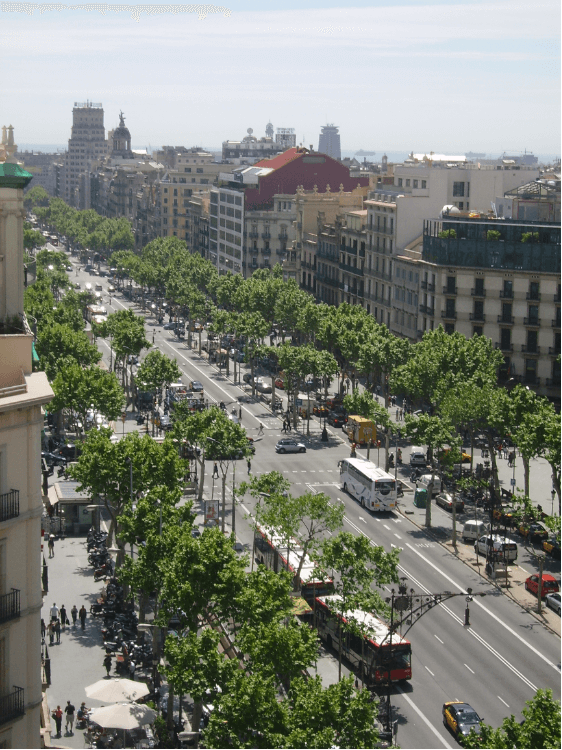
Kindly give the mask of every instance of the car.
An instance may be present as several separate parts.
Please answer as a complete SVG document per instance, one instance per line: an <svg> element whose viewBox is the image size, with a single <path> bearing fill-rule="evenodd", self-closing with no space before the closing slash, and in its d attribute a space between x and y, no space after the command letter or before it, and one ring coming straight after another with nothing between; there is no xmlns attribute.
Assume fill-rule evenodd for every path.
<svg viewBox="0 0 562 750"><path fill-rule="evenodd" d="M285 387L285 381L284 377L280 376L277 376L275 380L275 384L276 388L283 390Z"/></svg>
<svg viewBox="0 0 562 750"><path fill-rule="evenodd" d="M249 373L245 373L242 378L243 382L251 385L253 380L253 378L251 374Z"/></svg>
<svg viewBox="0 0 562 750"><path fill-rule="evenodd" d="M327 419L327 423L335 427L342 427L346 424L348 420L347 415L341 412L333 411L328 413Z"/></svg>
<svg viewBox="0 0 562 750"><path fill-rule="evenodd" d="M261 393L267 394L272 393L272 387L270 383L263 378L257 378L255 382L256 391L257 389Z"/></svg>
<svg viewBox="0 0 562 750"><path fill-rule="evenodd" d="M494 559L509 562L514 562L518 556L518 550L517 545L512 539L495 534L489 534L479 538L474 544L476 553L488 558L488 552Z"/></svg>
<svg viewBox="0 0 562 750"><path fill-rule="evenodd" d="M435 500L436 504L445 509L452 512L453 506L453 496L448 493L441 493L436 496ZM464 501L459 498L455 498L455 504L456 512L464 512Z"/></svg>
<svg viewBox="0 0 562 750"><path fill-rule="evenodd" d="M442 709L444 725L458 738L460 736L467 736L473 729L479 734L482 720L474 709L468 703L457 701L452 701L444 704Z"/></svg>
<svg viewBox="0 0 562 750"><path fill-rule="evenodd" d="M499 507L493 508L493 519L497 521L502 525L507 526L513 526L516 522L516 518L514 509L508 504L504 504Z"/></svg>
<svg viewBox="0 0 562 750"><path fill-rule="evenodd" d="M541 598L545 598L547 594L559 592L559 584L555 577L547 573L543 573L542 577ZM538 596L539 576L537 573L528 577L525 582L525 589Z"/></svg>
<svg viewBox="0 0 562 750"><path fill-rule="evenodd" d="M171 428L172 424L169 415L165 414L164 414L160 416L159 423L159 428L163 430L167 430Z"/></svg>
<svg viewBox="0 0 562 750"><path fill-rule="evenodd" d="M78 290L81 289L81 285L80 282L76 282L74 285L74 288Z"/></svg>
<svg viewBox="0 0 562 750"><path fill-rule="evenodd" d="M306 446L296 440L288 438L279 440L275 447L275 451L280 454L289 453L306 453Z"/></svg>
<svg viewBox="0 0 562 750"><path fill-rule="evenodd" d="M175 330L178 324L175 322L170 322L166 324L163 327L164 330Z"/></svg>
<svg viewBox="0 0 562 750"><path fill-rule="evenodd" d="M471 455L463 450L461 453L461 459L462 463L470 463L471 461ZM439 453L439 458L441 459L445 457L446 457L450 450L449 448L444 448Z"/></svg>
<svg viewBox="0 0 562 750"><path fill-rule="evenodd" d="M67 462L66 458L63 456L54 454L46 451L41 451L41 458L45 460L47 466L65 466Z"/></svg>
<svg viewBox="0 0 562 750"><path fill-rule="evenodd" d="M561 614L561 596L560 592L548 593L545 598L545 602L546 606L553 610L560 616Z"/></svg>
<svg viewBox="0 0 562 750"><path fill-rule="evenodd" d="M548 539L549 533L542 524L536 523L532 523L527 525L521 524L519 528L519 534L524 537L529 539L533 542L541 542Z"/></svg>
<svg viewBox="0 0 562 750"><path fill-rule="evenodd" d="M313 406L313 414L318 416L322 418L327 418L329 411L328 407L323 403L318 403Z"/></svg>
<svg viewBox="0 0 562 750"><path fill-rule="evenodd" d="M203 384L199 381L195 380L193 380L189 382L189 390L199 393L203 392L204 390Z"/></svg>
<svg viewBox="0 0 562 750"><path fill-rule="evenodd" d="M95 285L95 290L98 291L103 291L103 287L101 283L97 282Z"/></svg>
<svg viewBox="0 0 562 750"><path fill-rule="evenodd" d="M138 365L139 361L139 359L138 355L130 355L127 357L127 361L129 365Z"/></svg>
<svg viewBox="0 0 562 750"><path fill-rule="evenodd" d="M115 286L111 285L109 285L108 288L108 292L110 293L114 293L116 291Z"/></svg>
<svg viewBox="0 0 562 750"><path fill-rule="evenodd" d="M555 559L560 559L560 541L555 537L550 537L552 538L543 541L542 546L543 550L548 554Z"/></svg>

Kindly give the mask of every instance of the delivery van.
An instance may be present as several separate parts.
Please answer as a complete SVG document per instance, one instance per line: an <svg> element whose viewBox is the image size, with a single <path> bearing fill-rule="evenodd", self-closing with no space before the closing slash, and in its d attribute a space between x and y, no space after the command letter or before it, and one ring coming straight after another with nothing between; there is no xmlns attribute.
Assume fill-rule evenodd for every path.
<svg viewBox="0 0 562 750"><path fill-rule="evenodd" d="M479 520L469 520L464 523L462 534L462 541L474 541L478 539L489 531L489 525L483 521Z"/></svg>
<svg viewBox="0 0 562 750"><path fill-rule="evenodd" d="M370 440L372 444L376 445L377 437L376 428L374 424L371 420L355 415L350 415L346 424L345 427L349 440L360 445L365 445Z"/></svg>

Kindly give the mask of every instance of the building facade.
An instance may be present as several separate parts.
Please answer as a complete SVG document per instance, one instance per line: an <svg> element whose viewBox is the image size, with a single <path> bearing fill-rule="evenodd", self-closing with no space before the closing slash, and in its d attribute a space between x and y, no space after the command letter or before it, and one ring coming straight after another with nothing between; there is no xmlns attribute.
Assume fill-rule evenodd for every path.
<svg viewBox="0 0 562 750"><path fill-rule="evenodd" d="M42 408L54 395L44 373L32 371L32 351L33 337L23 311L23 222L24 216L23 189L33 177L16 164L3 162L0 166L0 245L3 251L0 266L0 403L0 748L40 748L42 690L40 617L42 604L41 569L41 519L43 506L40 475L41 433L44 423Z"/></svg>
<svg viewBox="0 0 562 750"><path fill-rule="evenodd" d="M338 126L331 124L324 126L322 126L319 141L318 151L327 155L335 159L341 159L341 148L339 130Z"/></svg>
<svg viewBox="0 0 562 750"><path fill-rule="evenodd" d="M81 208L79 196L80 192L80 175L90 170L91 163L102 159L107 153L107 142L105 137L104 116L104 111L101 103L93 103L88 101L84 103L75 103L73 110L73 122L71 130L71 136L68 142L68 150L64 157L64 174L61 197L69 204Z"/></svg>

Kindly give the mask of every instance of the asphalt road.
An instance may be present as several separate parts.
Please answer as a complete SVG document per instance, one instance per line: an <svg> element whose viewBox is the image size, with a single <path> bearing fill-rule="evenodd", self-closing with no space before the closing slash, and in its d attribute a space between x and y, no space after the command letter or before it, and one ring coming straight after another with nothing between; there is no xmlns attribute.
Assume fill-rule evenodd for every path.
<svg viewBox="0 0 562 750"><path fill-rule="evenodd" d="M345 530L366 535L374 544L401 547L400 568L408 587L419 593L458 592L464 594L435 607L416 622L407 636L412 643L412 680L408 685L393 687L392 702L399 725L397 742L403 747L417 748L456 747L456 741L442 725L441 708L444 701L457 699L467 701L492 725L499 725L504 717L513 713L518 716L525 702L531 698L539 686L552 688L555 698L560 699L560 640L523 609L493 587L406 518L392 513L376 516L363 509L340 488L337 461L349 454L349 447L340 440L341 430L332 430L333 438L326 445L316 437L306 441L307 454L279 456L273 447L281 435L281 422L260 403L242 403L242 423L249 435L256 439L256 453L252 461L252 473L280 470L291 482L295 494L311 489L324 492L345 507ZM153 330L155 343L163 353L175 357L186 378L199 380L204 384L206 397L213 401L236 402L244 392L170 332L148 319L148 338ZM236 529L239 540L250 548L252 535L247 516L253 514L253 499L247 497L238 499ZM337 664L333 654L326 654L319 662L318 669L325 681L337 678ZM470 627L464 626L465 596L468 587L487 594L484 598L477 597L470 604ZM433 506L434 522L450 523L450 515ZM109 311L132 306L119 296L113 297ZM246 473L245 462L237 462L237 483ZM75 280L94 283L94 278L81 272ZM97 341L107 360L109 352L105 342ZM264 424L266 434L257 441L260 422ZM232 474L226 481L231 499ZM204 483L210 497L211 477ZM313 429L317 434L320 426L315 422ZM105 290L109 281L101 279Z"/></svg>

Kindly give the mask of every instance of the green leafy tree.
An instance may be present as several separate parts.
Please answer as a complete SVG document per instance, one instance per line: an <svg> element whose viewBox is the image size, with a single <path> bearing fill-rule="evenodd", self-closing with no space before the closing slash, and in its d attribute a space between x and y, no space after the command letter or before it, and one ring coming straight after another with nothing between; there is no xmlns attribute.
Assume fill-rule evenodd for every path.
<svg viewBox="0 0 562 750"><path fill-rule="evenodd" d="M139 367L135 378L137 385L142 384L141 390L150 391L154 391L160 398L162 394L162 389L179 380L181 376L181 372L176 361L171 359L158 350L154 350L148 353Z"/></svg>
<svg viewBox="0 0 562 750"><path fill-rule="evenodd" d="M31 250L36 247L41 247L45 245L47 241L43 234L37 230L33 229L32 225L27 222L24 222L24 248L27 250Z"/></svg>
<svg viewBox="0 0 562 750"><path fill-rule="evenodd" d="M49 325L42 325L37 337L36 348L43 368L51 382L54 380L60 367L68 366L72 361L84 367L97 364L103 355L90 342L84 331L75 331L68 325L53 322Z"/></svg>
<svg viewBox="0 0 562 750"><path fill-rule="evenodd" d="M348 532L342 532L325 540L321 543L318 559L319 566L325 575L334 575L334 585L338 598L333 600L334 609L342 616L338 620L339 628L347 632L357 630L357 624L347 615L357 608L373 612L385 612L389 609L378 591L372 589L373 584L382 585L398 581L398 567L399 549L394 549L388 554L382 546L372 546L370 540L364 535L355 536ZM339 638L339 649L338 678L341 681L342 640Z"/></svg>
<svg viewBox="0 0 562 750"><path fill-rule="evenodd" d="M50 197L46 190L40 185L35 185L24 194L24 204L27 208L39 206L48 206L50 199Z"/></svg>
<svg viewBox="0 0 562 750"><path fill-rule="evenodd" d="M76 413L79 417L84 429L87 422L88 411L92 408L110 420L115 420L121 413L124 403L123 392L114 374L107 372L96 367L84 368L75 361L71 361L59 367L52 385L55 396L51 403L51 407L53 411L69 409Z"/></svg>
<svg viewBox="0 0 562 750"><path fill-rule="evenodd" d="M513 715L505 719L499 729L494 729L489 725L482 723L479 735L473 731L466 737L461 739L464 748L531 748L542 749L560 747L560 732L561 718L560 701L553 700L552 689L538 689L534 697L528 701L522 711L524 719L522 722Z"/></svg>

